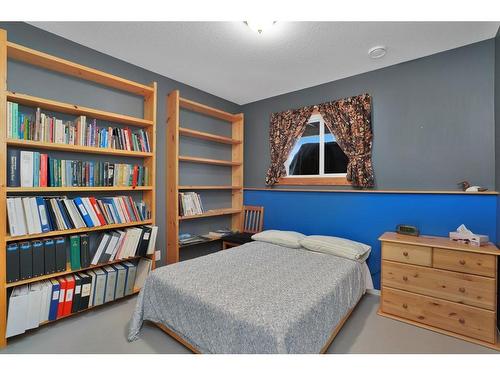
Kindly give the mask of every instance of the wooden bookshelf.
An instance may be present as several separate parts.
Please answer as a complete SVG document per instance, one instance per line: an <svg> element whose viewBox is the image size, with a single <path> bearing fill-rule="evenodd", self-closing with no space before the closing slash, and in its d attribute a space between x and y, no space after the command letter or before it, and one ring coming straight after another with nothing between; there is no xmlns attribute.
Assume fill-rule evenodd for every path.
<svg viewBox="0 0 500 375"><path fill-rule="evenodd" d="M20 236L10 236L8 233L5 237L5 241L8 242L28 240L35 239L58 236L65 236L75 234L91 232L99 231L112 230L123 228L132 227L132 226L149 225L153 224L153 220L147 220L143 221L139 221L126 223L104 225L100 226L71 229L63 230L51 231L43 233L31 234Z"/></svg>
<svg viewBox="0 0 500 375"><path fill-rule="evenodd" d="M242 162L238 161L232 161L213 159L197 157L183 156L179 156L178 159L181 162L199 163L204 164L208 164L222 166L237 166L242 165Z"/></svg>
<svg viewBox="0 0 500 375"><path fill-rule="evenodd" d="M242 211L242 209L236 208L229 208L225 209L221 209L209 210L201 214L193 215L191 215L179 216L179 220L187 220L199 218L218 216L237 214L240 214Z"/></svg>
<svg viewBox="0 0 500 375"><path fill-rule="evenodd" d="M27 284L35 282L49 279L56 278L70 274L103 267L110 265L128 261L140 259L140 256L125 258L87 267L75 270L71 270L70 263L67 263L67 270L55 273L40 276L28 279L16 281L17 282L7 283L4 287L9 288L16 286Z"/></svg>
<svg viewBox="0 0 500 375"><path fill-rule="evenodd" d="M193 191L200 190L237 190L242 189L242 186L220 185L222 186L216 185L179 185L177 190L195 190Z"/></svg>
<svg viewBox="0 0 500 375"><path fill-rule="evenodd" d="M79 153L102 155L134 157L142 158L153 157L155 153L149 152L129 151L109 148L105 148L86 146L80 146L33 141L12 139L7 139L6 142L8 146L12 146L29 149L38 149Z"/></svg>
<svg viewBox="0 0 500 375"><path fill-rule="evenodd" d="M84 115L93 118L123 124L141 127L146 127L153 126L153 121L145 119L94 109L72 104L65 103L56 101L13 92L7 92L7 99L12 102L32 107L39 107L51 111L76 115Z"/></svg>
<svg viewBox="0 0 500 375"><path fill-rule="evenodd" d="M100 231L104 231L143 225L154 225L156 214L156 135L157 83L145 84L137 82L38 51L7 41L7 31L0 29L0 348L6 345L7 297L9 289L17 286L96 268L125 261L138 259L139 257L123 259L82 269L66 271L11 283L6 283L6 247L9 242ZM139 191L151 212L151 219L138 222L115 224L86 228L53 231L45 233L11 237L8 233L6 199L8 194L17 194L44 195L57 192L80 193L105 192L111 194ZM7 187L7 162L6 157L8 147L98 155L108 160L112 157L132 157L141 159L144 166L149 168L151 186L74 187ZM152 152L141 152L104 148L51 143L7 138L7 101L34 108L39 107L44 111L50 111L77 116L84 115L89 119L96 119L134 128L142 128L148 135ZM72 76L84 81L133 94L143 98L144 109L142 118L87 107L72 103L9 91L7 85L7 59L15 60L62 74ZM85 310L67 316L72 316L93 308ZM41 324L53 323L49 321Z"/></svg>
<svg viewBox="0 0 500 375"><path fill-rule="evenodd" d="M181 221L231 215L231 230L241 230L243 217L243 114L233 114L181 97L179 91L175 90L168 95L166 104L168 113L166 142L167 146L167 190L166 194L167 210L167 265L179 261L179 226ZM212 191L223 190L231 190L231 207L211 210L197 215L179 216L179 209L178 192L189 190L208 190ZM221 166L231 168L231 185L179 185L179 169L183 163L197 163ZM222 160L198 157L179 155L179 141L181 136L197 138L209 142L221 143L231 145L231 160ZM181 109L192 111L227 122L231 129L231 136L223 136L179 126L179 114Z"/></svg>
<svg viewBox="0 0 500 375"><path fill-rule="evenodd" d="M95 187L7 187L7 193L38 193L61 192L94 192L133 191L145 191L152 190L153 186L99 186Z"/></svg>

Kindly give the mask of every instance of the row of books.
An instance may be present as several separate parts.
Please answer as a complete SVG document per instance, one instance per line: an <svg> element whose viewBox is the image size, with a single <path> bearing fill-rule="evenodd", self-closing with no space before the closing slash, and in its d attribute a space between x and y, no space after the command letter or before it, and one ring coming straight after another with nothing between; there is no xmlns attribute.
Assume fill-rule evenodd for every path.
<svg viewBox="0 0 500 375"><path fill-rule="evenodd" d="M192 215L201 214L204 212L200 194L193 192L180 192L179 195L179 216L188 216Z"/></svg>
<svg viewBox="0 0 500 375"><path fill-rule="evenodd" d="M47 154L38 152L24 151L16 149L8 149L7 163L8 177L8 186L15 187L69 187L120 186L145 186L149 184L149 168L139 165L92 161L68 160L49 158Z"/></svg>
<svg viewBox="0 0 500 375"><path fill-rule="evenodd" d="M69 266L72 271L96 265L137 256L142 256L154 254L158 227L154 226L141 226L120 230L105 232L99 235L91 236L86 233L82 234L37 240L10 243L7 247L6 266L6 281L10 283L50 274L67 271L69 262Z"/></svg>
<svg viewBox="0 0 500 375"><path fill-rule="evenodd" d="M11 139L20 139L53 143L116 149L132 151L151 152L148 132L142 129L133 132L128 128L110 127L105 127L99 128L95 119L91 123L87 123L87 116L79 116L73 121L64 121L55 117L42 113L40 108L36 108L35 117L25 114L19 112L19 106L17 103L7 102L7 120L8 126L7 137Z"/></svg>
<svg viewBox="0 0 500 375"><path fill-rule="evenodd" d="M13 288L12 292L9 298L6 337L11 337L23 333L27 330L36 328L46 322L56 320L89 308L107 303L131 294L142 287L145 279L152 267L151 259L142 258L138 263L124 262L62 277L28 284Z"/></svg>
<svg viewBox="0 0 500 375"><path fill-rule="evenodd" d="M219 229L221 230L211 231L207 234L199 235L195 235L188 233L179 233L179 245L182 246L192 245L209 241L214 240L221 239L226 236L233 234L233 232L229 229Z"/></svg>
<svg viewBox="0 0 500 375"><path fill-rule="evenodd" d="M129 196L105 197L101 198L89 197L83 197L69 198L65 196L59 197L7 197L7 210L9 226L11 236L18 236L45 233L51 231L95 227L112 224L119 224L143 221L150 218L150 214L144 201L136 202Z"/></svg>

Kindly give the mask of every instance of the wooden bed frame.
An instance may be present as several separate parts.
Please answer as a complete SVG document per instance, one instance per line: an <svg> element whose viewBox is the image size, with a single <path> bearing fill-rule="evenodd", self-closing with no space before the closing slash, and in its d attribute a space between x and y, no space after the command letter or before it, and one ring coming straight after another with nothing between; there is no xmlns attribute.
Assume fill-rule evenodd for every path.
<svg viewBox="0 0 500 375"><path fill-rule="evenodd" d="M337 325L333 330L324 346L322 348L319 354L323 354L327 352L327 351L334 339L350 316L353 311L356 307L359 302L361 301L362 297L361 297L353 308L348 311L347 313ZM174 339L183 345L195 354L203 354L191 344L185 340L176 333L171 330L165 326L159 323L154 323L155 325Z"/></svg>

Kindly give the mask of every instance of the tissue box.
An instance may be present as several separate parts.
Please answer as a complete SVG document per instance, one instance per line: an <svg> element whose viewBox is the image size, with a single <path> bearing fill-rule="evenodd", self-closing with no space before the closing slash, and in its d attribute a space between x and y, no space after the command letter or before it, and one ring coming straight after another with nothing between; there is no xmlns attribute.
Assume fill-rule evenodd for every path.
<svg viewBox="0 0 500 375"><path fill-rule="evenodd" d="M486 245L489 241L489 237L486 235L481 235L470 233L472 234L467 234L460 232L450 232L449 235L450 239L459 242L472 245L473 246L477 246Z"/></svg>

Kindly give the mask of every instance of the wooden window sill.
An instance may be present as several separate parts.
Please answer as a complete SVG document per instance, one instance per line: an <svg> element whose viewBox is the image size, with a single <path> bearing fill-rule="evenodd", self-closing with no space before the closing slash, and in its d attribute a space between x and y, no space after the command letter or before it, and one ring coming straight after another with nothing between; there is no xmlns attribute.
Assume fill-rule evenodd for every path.
<svg viewBox="0 0 500 375"><path fill-rule="evenodd" d="M338 185L347 186L352 185L347 181L346 177L287 177L282 177L276 185L297 185L301 186L314 185L321 185L325 186L330 185Z"/></svg>

